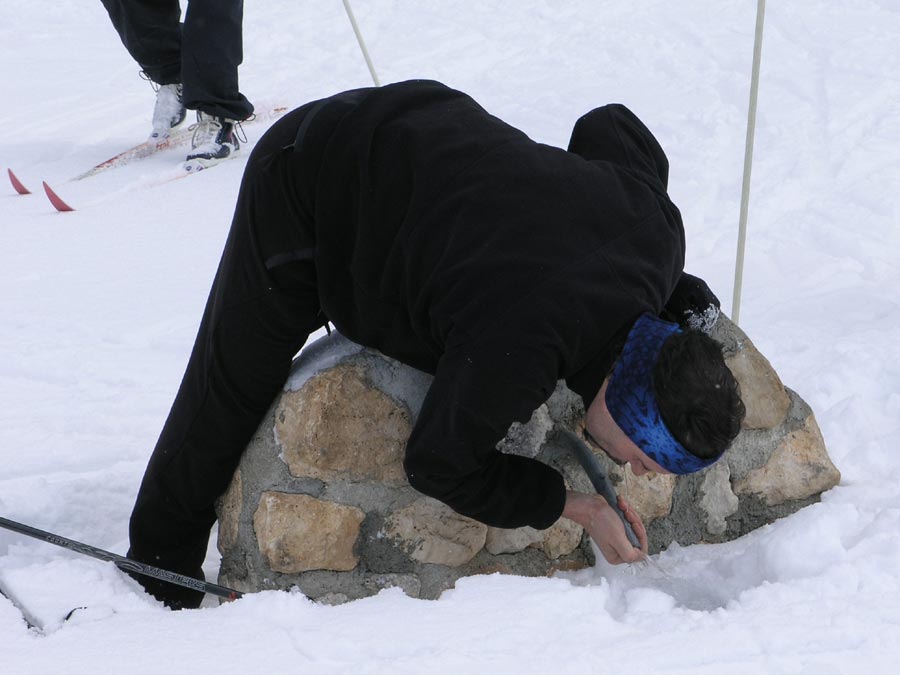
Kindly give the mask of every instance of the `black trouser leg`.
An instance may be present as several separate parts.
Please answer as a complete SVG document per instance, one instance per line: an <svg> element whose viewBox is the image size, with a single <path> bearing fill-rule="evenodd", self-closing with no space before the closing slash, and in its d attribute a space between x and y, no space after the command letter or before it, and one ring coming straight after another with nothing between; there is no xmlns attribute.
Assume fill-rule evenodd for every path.
<svg viewBox="0 0 900 675"><path fill-rule="evenodd" d="M252 114L254 107L238 89L238 67L243 59L242 38L243 0L188 0L184 26L180 24L180 5L178 0L102 0L124 45L151 80L159 84L182 83L185 107L236 120L244 120Z"/></svg>
<svg viewBox="0 0 900 675"><path fill-rule="evenodd" d="M281 150L292 141L304 112L304 107L284 118L263 137L251 156L244 176L231 229L183 381L145 473L130 521L131 556L141 561L184 574L198 575L205 556L210 529L215 520L214 502L227 488L243 451L286 378L294 356L312 331L325 323L319 307L310 223L294 188L290 151ZM157 597L171 606L198 606L203 594L142 577L139 581Z"/></svg>
<svg viewBox="0 0 900 675"><path fill-rule="evenodd" d="M182 50L182 77L184 102L187 108L199 110L209 114L236 120L243 120L250 116L255 108L239 91L238 80L238 67L242 61L242 34L243 0L189 0L185 17Z"/></svg>
<svg viewBox="0 0 900 675"><path fill-rule="evenodd" d="M180 83L182 67L181 50L182 34L180 22L180 8L178 0L102 0L115 28L127 50L151 80L159 84Z"/></svg>

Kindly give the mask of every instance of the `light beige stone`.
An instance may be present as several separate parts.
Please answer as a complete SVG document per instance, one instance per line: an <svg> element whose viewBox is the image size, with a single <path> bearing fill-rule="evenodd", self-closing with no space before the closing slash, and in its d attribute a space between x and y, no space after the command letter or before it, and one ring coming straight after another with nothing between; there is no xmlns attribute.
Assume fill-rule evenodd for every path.
<svg viewBox="0 0 900 675"><path fill-rule="evenodd" d="M486 535L485 547L487 551L493 555L497 555L521 552L530 546L539 542L544 535L541 531L527 526L513 529L488 527Z"/></svg>
<svg viewBox="0 0 900 675"><path fill-rule="evenodd" d="M431 498L423 498L387 516L382 531L387 538L391 539L414 560L421 563L432 563L454 567L462 565L472 559L485 545L488 526L456 513L445 505Z"/></svg>
<svg viewBox="0 0 900 675"><path fill-rule="evenodd" d="M811 413L802 426L782 439L765 465L751 472L743 479L735 483L734 492L739 495L755 494L761 497L771 507L790 500L802 500L827 490L836 485L840 479L840 473L828 457L823 438L814 417Z"/></svg>
<svg viewBox="0 0 900 675"><path fill-rule="evenodd" d="M218 530L217 547L222 554L237 544L239 522L242 506L242 483L241 472L237 469L228 488L220 499L217 510L218 522Z"/></svg>
<svg viewBox="0 0 900 675"><path fill-rule="evenodd" d="M569 554L573 552L581 542L584 530L580 525L568 519L562 518L552 526L541 532L543 536L533 546L539 549L549 558L554 560Z"/></svg>
<svg viewBox="0 0 900 675"><path fill-rule="evenodd" d="M670 513L672 505L672 498L676 484L676 476L671 474L663 474L649 473L637 477L631 470L630 464L623 467L615 466L609 473L617 475L622 479L617 488L617 492L637 511L645 525L657 518L665 517Z"/></svg>
<svg viewBox="0 0 900 675"><path fill-rule="evenodd" d="M715 535L724 534L727 528L727 517L737 512L739 505L739 500L732 490L730 482L730 470L726 461L719 461L706 471L699 489L701 497L698 503L699 508L706 514L705 524L708 532Z"/></svg>
<svg viewBox="0 0 900 675"><path fill-rule="evenodd" d="M746 415L742 426L746 429L774 429L784 421L791 404L790 399L779 377L769 362L755 347L749 339L744 339L737 351L726 358L726 362L740 386L742 399L746 409Z"/></svg>
<svg viewBox="0 0 900 675"><path fill-rule="evenodd" d="M573 521L561 518L552 526L542 531L531 527L524 527L509 529L488 527L486 536L485 549L490 553L494 555L518 553L529 547L540 549L549 559L555 559L569 554L580 544L583 533L583 528Z"/></svg>
<svg viewBox="0 0 900 675"><path fill-rule="evenodd" d="M294 574L315 569L339 571L350 571L358 565L358 559L353 550L365 514L358 508L321 500L306 495L277 492L263 492L253 520L259 548L266 558L271 569L278 572Z"/></svg>
<svg viewBox="0 0 900 675"><path fill-rule="evenodd" d="M341 364L311 378L298 391L283 393L275 417L275 437L292 474L296 476L307 476L327 481L343 478L353 481L371 481L397 487L406 483L402 462L406 442L411 431L410 414L406 408L370 384L359 367L349 364Z"/></svg>

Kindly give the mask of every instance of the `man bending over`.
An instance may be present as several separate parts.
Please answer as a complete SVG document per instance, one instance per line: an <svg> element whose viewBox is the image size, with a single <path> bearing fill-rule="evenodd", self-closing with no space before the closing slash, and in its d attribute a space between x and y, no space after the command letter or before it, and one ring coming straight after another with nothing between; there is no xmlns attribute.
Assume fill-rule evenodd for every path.
<svg viewBox="0 0 900 675"><path fill-rule="evenodd" d="M582 524L610 562L634 561L646 554L646 533L635 511L624 508L641 541L643 550L632 548L614 511L600 497L567 492L561 474L537 460L500 453L495 446L514 421L527 421L563 378L586 404L585 434L611 456L636 471L687 473L714 463L737 434L744 408L718 346L701 331L681 328L658 317L699 325L719 304L703 282L682 273L685 245L681 216L667 194L668 160L650 131L623 105L606 105L579 119L567 151L538 143L485 111L471 97L430 80L348 91L301 107L282 118L264 135L248 160L231 229L184 378L141 485L130 523L131 558L199 578L215 513L214 502L226 490L245 447L287 377L292 360L312 332L330 322L346 337L435 376L405 450L405 468L412 487L489 526L547 528L563 516ZM200 593L142 578L145 588L171 607L199 606Z"/></svg>

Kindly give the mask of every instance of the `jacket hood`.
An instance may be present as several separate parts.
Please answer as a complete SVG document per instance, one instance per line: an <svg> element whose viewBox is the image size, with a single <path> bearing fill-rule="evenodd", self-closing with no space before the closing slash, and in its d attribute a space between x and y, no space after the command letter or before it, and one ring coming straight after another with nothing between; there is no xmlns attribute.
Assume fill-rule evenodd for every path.
<svg viewBox="0 0 900 675"><path fill-rule="evenodd" d="M567 149L589 161L607 161L644 174L664 192L667 187L669 164L663 149L650 131L632 111L620 104L610 104L595 109L581 117L576 123Z"/></svg>

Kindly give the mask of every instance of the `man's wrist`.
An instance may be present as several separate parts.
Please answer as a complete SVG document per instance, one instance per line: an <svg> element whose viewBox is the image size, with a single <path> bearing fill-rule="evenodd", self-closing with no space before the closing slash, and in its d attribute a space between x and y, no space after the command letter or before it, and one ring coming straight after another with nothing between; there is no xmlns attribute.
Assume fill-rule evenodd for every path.
<svg viewBox="0 0 900 675"><path fill-rule="evenodd" d="M591 508L593 506L591 497L582 493L567 490L565 504L563 509L562 516L571 520L585 527L589 521Z"/></svg>

